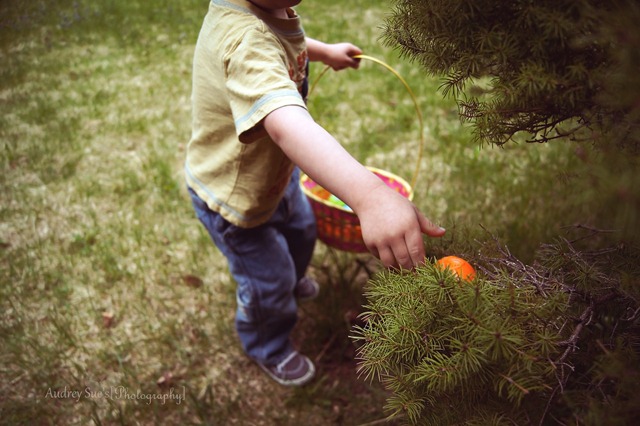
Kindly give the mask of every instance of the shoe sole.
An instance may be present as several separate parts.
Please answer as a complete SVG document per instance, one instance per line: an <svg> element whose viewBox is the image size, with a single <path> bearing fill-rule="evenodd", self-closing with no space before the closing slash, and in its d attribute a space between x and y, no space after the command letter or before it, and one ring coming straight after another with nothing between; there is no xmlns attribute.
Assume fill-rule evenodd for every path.
<svg viewBox="0 0 640 426"><path fill-rule="evenodd" d="M295 379L289 380L282 379L274 375L271 371L261 364L257 363L260 368L267 373L267 375L275 381L284 386L301 386L307 383L313 379L315 375L315 367L313 363L309 359L305 357L305 361L306 361L309 368L308 372L303 376L299 378Z"/></svg>

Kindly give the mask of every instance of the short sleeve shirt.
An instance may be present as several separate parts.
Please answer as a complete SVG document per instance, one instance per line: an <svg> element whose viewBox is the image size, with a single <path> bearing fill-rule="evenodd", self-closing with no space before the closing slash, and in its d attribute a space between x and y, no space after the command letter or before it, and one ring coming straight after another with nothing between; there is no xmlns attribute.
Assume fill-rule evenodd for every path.
<svg viewBox="0 0 640 426"><path fill-rule="evenodd" d="M305 39L299 18L292 9L288 10L289 19L279 19L267 14L247 1L239 0L212 0L195 48L193 67L192 107L193 111L192 136L187 148L186 169L187 183L212 210L218 212L231 223L241 227L254 227L266 222L274 212L291 177L294 166L277 145L271 140L262 126L263 118L280 107L293 105L306 108L304 97L308 62Z"/></svg>

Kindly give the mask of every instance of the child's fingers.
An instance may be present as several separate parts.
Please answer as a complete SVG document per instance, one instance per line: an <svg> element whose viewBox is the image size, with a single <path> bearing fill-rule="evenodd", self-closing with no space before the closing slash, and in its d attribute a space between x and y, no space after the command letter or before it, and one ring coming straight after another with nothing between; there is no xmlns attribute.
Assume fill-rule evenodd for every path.
<svg viewBox="0 0 640 426"><path fill-rule="evenodd" d="M410 249L403 241L403 244L398 245L395 252L394 252L396 264L400 269L410 270L414 268L418 262L418 259L414 259ZM412 251L415 253L415 250Z"/></svg>
<svg viewBox="0 0 640 426"><path fill-rule="evenodd" d="M371 250L375 254L377 253L376 257L378 257L382 263L385 268L391 268L397 266L394 254L390 247L383 247L383 248Z"/></svg>
<svg viewBox="0 0 640 426"><path fill-rule="evenodd" d="M393 253L395 260L393 266L398 266L404 269L412 269L424 262L425 255L424 244L422 238L422 232L433 237L439 237L443 235L446 230L434 224L423 215L418 209L414 207L416 216L420 226L419 228L415 227L411 228L404 236L404 238L396 243L393 248Z"/></svg>
<svg viewBox="0 0 640 426"><path fill-rule="evenodd" d="M371 253L378 257L382 263L387 268L399 268L409 270L424 262L425 253L422 238L420 232L414 232L407 235L406 237L396 241L392 244L377 248L374 247L370 249Z"/></svg>
<svg viewBox="0 0 640 426"><path fill-rule="evenodd" d="M421 232L415 230L407 234L405 238L406 242L406 248L409 257L408 266L402 266L406 269L411 269L423 263L425 258L424 242L423 241Z"/></svg>
<svg viewBox="0 0 640 426"><path fill-rule="evenodd" d="M433 237L440 237L444 235L446 231L445 229L435 224L425 217L420 211L416 210L416 211L422 232L427 235Z"/></svg>

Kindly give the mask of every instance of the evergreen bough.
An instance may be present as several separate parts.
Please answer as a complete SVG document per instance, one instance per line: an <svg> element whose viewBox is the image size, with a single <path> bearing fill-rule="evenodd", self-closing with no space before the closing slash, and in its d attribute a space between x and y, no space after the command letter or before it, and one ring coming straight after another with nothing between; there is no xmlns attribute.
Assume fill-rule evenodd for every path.
<svg viewBox="0 0 640 426"><path fill-rule="evenodd" d="M545 142L559 138L605 142L633 149L640 148L640 25L640 6L636 0L396 0L394 11L385 24L385 40L394 47L399 47L402 53L420 63L429 74L444 77L443 92L457 99L462 119L473 122L475 135L479 141L502 144L516 139L516 135L528 134L528 142ZM603 141L601 134L606 133L609 137Z"/></svg>
<svg viewBox="0 0 640 426"><path fill-rule="evenodd" d="M640 352L640 292L638 277L640 273L640 254L623 247L611 247L606 250L582 251L565 239L540 248L538 259L530 266L524 264L503 247L489 250L486 246L474 261L481 269L480 277L469 283L430 263L412 272L402 273L386 271L376 276L366 288L367 305L362 315L364 325L356 327L352 336L359 346L360 372L365 378L381 380L392 393L386 407L393 417L405 418L412 424L440 425L467 424L551 424L555 423L625 425L640 415L640 396L638 389Z"/></svg>
<svg viewBox="0 0 640 426"><path fill-rule="evenodd" d="M390 273L384 275L366 292L370 303L365 319L368 325L360 330L360 338L364 343L360 353L364 361L361 366L364 375L382 380L394 394L388 401L388 408L397 414L405 412L414 424L420 419L434 425L456 423L471 412L480 421L494 416L493 406L503 406L512 417L518 417L513 408L520 404L524 396L534 391L543 391L554 376L553 364L545 360L558 353L558 324L542 318L559 317L566 307L567 296L559 292L550 301L539 297L530 289L519 289L511 285L503 288L480 280L472 284L462 283L449 274L431 267L426 267L411 275L398 276Z"/></svg>

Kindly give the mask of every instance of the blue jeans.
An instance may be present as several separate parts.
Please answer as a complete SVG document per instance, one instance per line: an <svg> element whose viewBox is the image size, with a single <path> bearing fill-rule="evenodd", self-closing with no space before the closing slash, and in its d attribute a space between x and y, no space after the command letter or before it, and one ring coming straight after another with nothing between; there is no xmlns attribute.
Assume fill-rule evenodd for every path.
<svg viewBox="0 0 640 426"><path fill-rule="evenodd" d="M206 204L189 188L191 198L198 217L208 231L215 244L228 260L229 269L237 284L237 307L235 323L241 344L248 356L263 364L274 365L286 358L293 350L290 340L290 334L297 321L297 304L294 295L294 289L298 281L303 277L311 259L316 239L316 227L313 212L299 185L299 170L296 168L276 211L267 223L253 228L240 228L230 223L219 214L210 210Z"/></svg>

